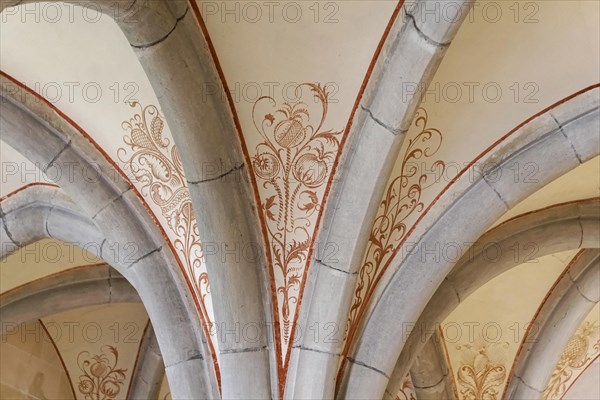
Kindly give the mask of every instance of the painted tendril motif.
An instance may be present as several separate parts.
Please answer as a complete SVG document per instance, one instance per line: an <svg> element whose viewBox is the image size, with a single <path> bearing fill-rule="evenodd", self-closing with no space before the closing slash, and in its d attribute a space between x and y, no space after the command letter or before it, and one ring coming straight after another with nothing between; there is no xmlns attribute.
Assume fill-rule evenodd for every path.
<svg viewBox="0 0 600 400"><path fill-rule="evenodd" d="M462 345L456 348L462 352L462 358L461 365L457 373L457 382L460 393L460 397L465 400L495 400L499 399L501 387L507 376L505 361L506 349L509 343L490 343L480 340L479 343Z"/></svg>
<svg viewBox="0 0 600 400"><path fill-rule="evenodd" d="M361 313L369 299L378 280L382 275L389 262L407 234L410 225L425 208L422 197L423 192L436 183L439 176L445 169L445 163L441 160L433 158L439 150L442 144L442 134L439 130L428 126L428 116L426 110L421 108L417 112L411 129L416 129L416 133L409 132L408 144L401 162L400 174L393 179L388 185L372 228L366 253L359 274L357 286L355 290L353 303L346 329L346 348L351 345L352 333L359 321Z"/></svg>
<svg viewBox="0 0 600 400"><path fill-rule="evenodd" d="M123 129L130 133L123 138L129 149L120 148L117 153L120 160L126 164L125 170L132 175L133 180L141 184L142 193L149 196L154 204L160 207L161 212L175 238L173 244L180 254L189 275L195 282L195 289L200 300L203 316L210 327L210 319L206 309L206 297L209 292L208 277L202 263L203 256L198 227L178 150L169 138L163 135L165 123L156 106L152 105L142 107L138 102L131 102L130 106L139 110L130 120L122 123Z"/></svg>
<svg viewBox="0 0 600 400"><path fill-rule="evenodd" d="M255 127L262 137L262 141L256 146L256 152L252 159L252 167L258 183L266 192L261 205L268 232L271 257L277 284L277 293L283 325L283 338L286 343L290 339L291 307L298 302L298 296L314 232L314 215L320 208L320 200L339 146L339 136L343 131L323 130L328 108L328 91L319 84L304 83L296 87L297 102L284 102L280 107L273 97L261 97L253 106L253 121Z"/></svg>
<svg viewBox="0 0 600 400"><path fill-rule="evenodd" d="M121 368L117 368L118 360L118 350L112 346L106 345L101 348L102 353L91 356L88 351L80 352L77 359L78 366L82 373L79 377L78 391L84 395L84 400L113 400L120 392L126 378L125 372L128 370Z"/></svg>
<svg viewBox="0 0 600 400"><path fill-rule="evenodd" d="M568 388L568 384L573 378L575 372L584 368L600 351L600 339L593 343L593 338L597 338L599 330L598 322L585 321L578 329L565 348L557 365L544 392L543 397L546 400L562 398Z"/></svg>

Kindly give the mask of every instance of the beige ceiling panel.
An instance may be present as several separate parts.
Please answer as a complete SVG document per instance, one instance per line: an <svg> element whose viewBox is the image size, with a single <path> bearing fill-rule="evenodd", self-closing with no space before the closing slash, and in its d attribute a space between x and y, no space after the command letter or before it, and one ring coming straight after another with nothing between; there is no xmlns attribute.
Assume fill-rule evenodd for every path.
<svg viewBox="0 0 600 400"><path fill-rule="evenodd" d="M509 211L496 222L495 226L513 217L527 212L544 208L555 204L584 199L600 196L600 156L590 160L566 174L557 179L531 195Z"/></svg>
<svg viewBox="0 0 600 400"><path fill-rule="evenodd" d="M70 381L59 356L51 340L40 323L36 320L24 324L2 336L0 344L0 390L0 398L5 399L74 399Z"/></svg>
<svg viewBox="0 0 600 400"><path fill-rule="evenodd" d="M70 269L75 267L99 263L102 261L96 257L79 247L52 239L43 239L20 249L0 262L0 293L2 293L28 283L42 278L46 276Z"/></svg>
<svg viewBox="0 0 600 400"><path fill-rule="evenodd" d="M125 399L135 367L141 340L149 320L142 304L111 304L77 309L47 317L42 320L48 333L53 339L71 377L77 399L86 400L91 397Z"/></svg>
<svg viewBox="0 0 600 400"><path fill-rule="evenodd" d="M469 398L477 386L497 393L498 399L502 393L514 359L530 323L538 308L555 281L578 251L574 250L546 256L518 266L500 275L480 288L467 298L445 319L440 328L444 338L460 399Z"/></svg>
<svg viewBox="0 0 600 400"><path fill-rule="evenodd" d="M50 7L38 4L37 8L27 7L38 12L3 14L1 44L2 55L0 69L26 85L61 111L82 128L115 165L115 173L126 174L166 233L203 309L199 311L212 321L212 302L206 281L200 277L206 272L197 231L193 229L196 217L180 211L192 205L182 168L172 155L176 150L170 130L158 106L158 100L138 60L117 24L108 16L97 13L94 7L85 8L58 2ZM163 198L159 205L147 181L158 182L166 176L172 177L159 190ZM151 142L155 153L138 145ZM178 249L177 240L183 243L183 249ZM95 172L90 170L89 175L93 181ZM160 126L158 133L153 130ZM213 336L215 348L217 343Z"/></svg>

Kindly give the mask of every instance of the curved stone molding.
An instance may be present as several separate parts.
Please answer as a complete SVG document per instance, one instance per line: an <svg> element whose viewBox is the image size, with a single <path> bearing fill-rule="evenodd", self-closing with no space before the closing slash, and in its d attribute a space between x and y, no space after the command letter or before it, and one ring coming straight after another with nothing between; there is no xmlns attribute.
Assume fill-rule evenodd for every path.
<svg viewBox="0 0 600 400"><path fill-rule="evenodd" d="M445 188L428 208L411 236L412 243L405 242L398 250L387 272L387 279L377 287L348 360L348 365L338 394L339 398L377 398L383 395L404 344L403 330L406 324L415 321L455 261L438 257L433 268L431 258L436 256L423 251L434 246L444 248L449 245L472 243L507 210L538 189L599 153L600 139L595 133L598 129L600 120L598 110L599 99L598 84L564 99L529 119L510 132L473 161L487 165L494 164L491 173L511 168L526 162L536 162L539 168L536 183L530 183L521 176L515 183L514 174L503 174L499 179L491 180L491 175L471 167L461 171L458 177ZM472 222L459 230L455 230L455 224L467 220Z"/></svg>
<svg viewBox="0 0 600 400"><path fill-rule="evenodd" d="M409 368L429 338L431 332L466 298L485 283L513 267L553 253L580 248L594 248L600 246L600 199L591 199L582 201L561 204L515 217L483 235L459 261L441 284L425 308L408 338L397 362L387 392L393 393L396 378Z"/></svg>
<svg viewBox="0 0 600 400"><path fill-rule="evenodd" d="M261 249L257 257L227 257L220 251L203 256L209 275L215 323L223 334L218 334L222 395L227 398L265 398L271 396L269 365L268 329L260 329L260 340L249 340L243 335L226 334L227 330L235 330L237 326L272 326L271 296L267 291L268 273L263 261L262 239L255 201L248 201L254 198L247 167L248 162L242 151L241 133L237 131L209 46L187 0L71 0L70 3L86 6L92 4L118 23L143 67L154 90L180 153L197 219L201 242L214 244L220 249ZM35 1L3 2L1 10L6 7ZM207 92L207 87L220 89Z"/></svg>
<svg viewBox="0 0 600 400"><path fill-rule="evenodd" d="M167 39L177 26L179 21L187 13L187 1L181 0L168 1L128 0L67 0L68 3L85 7L91 7L113 18L120 26L132 47L141 49L151 47ZM43 2L43 0L0 0L0 12L9 7L18 6L34 3Z"/></svg>
<svg viewBox="0 0 600 400"><path fill-rule="evenodd" d="M132 381L127 398L134 400L158 399L161 385L163 381L165 369L160 351L152 325L150 323L145 332L140 345L136 367L132 376Z"/></svg>
<svg viewBox="0 0 600 400"><path fill-rule="evenodd" d="M106 264L78 267L41 278L7 292L0 296L0 313L1 329L0 333L4 334L8 327L17 325L31 320L38 319L72 309L102 304L140 302L140 298L135 290L126 280L123 276Z"/></svg>
<svg viewBox="0 0 600 400"><path fill-rule="evenodd" d="M29 321L43 318L47 316L78 308L111 303L120 303L141 302L135 290L123 276L106 264L78 267L51 275L18 287L0 295L0 334L4 335L8 329ZM135 399L156 399L164 374L164 366L152 326L148 325L141 342L134 371L132 377L128 398Z"/></svg>
<svg viewBox="0 0 600 400"><path fill-rule="evenodd" d="M410 370L410 373L417 399L422 400L449 399L453 399L452 385L452 378L443 346L443 339L437 331L427 342L416 358ZM386 390L385 399L393 399L396 397L390 397Z"/></svg>
<svg viewBox="0 0 600 400"><path fill-rule="evenodd" d="M188 283L162 233L151 218L147 209L127 182L86 137L84 132L48 103L32 94L18 96L18 83L3 75L1 80L2 86L0 137L34 163L41 166L46 175L53 171L54 180L81 209L84 215L95 223L106 238L100 247L100 256L121 273L136 289L154 324L169 379L173 388L174 398L218 397L218 389L214 367L210 357L196 306L191 298ZM87 173L94 170L92 182Z"/></svg>
<svg viewBox="0 0 600 400"><path fill-rule="evenodd" d="M600 299L600 251L596 249L586 249L578 255L567 271L557 283L547 298L533 322L536 329L530 331L523 341L522 345L513 366L513 373L507 388L504 398L511 399L541 399L545 389L567 344L583 321Z"/></svg>
<svg viewBox="0 0 600 400"><path fill-rule="evenodd" d="M122 23L118 21L133 47L152 85L180 153L197 218L201 242L214 244L221 250L204 256L210 282L215 322L218 333L222 396L229 399L242 398L271 398L271 385L268 341L267 320L272 322L270 293L266 292L267 273L262 246L263 241L248 170L248 164L243 154L240 133L236 129L209 46L187 1L177 1L150 1L146 3L162 3L172 8L175 25L167 38L150 46L135 46ZM245 335L227 334L243 326L261 326L259 340L249 340ZM260 250L256 258L227 256L222 249L233 249L238 252L247 247ZM207 96L206 87L220 88Z"/></svg>
<svg viewBox="0 0 600 400"><path fill-rule="evenodd" d="M8 196L0 201L0 230L3 234L0 250L0 260L4 258L21 248L44 238L53 238L77 245L96 256L101 257L100 251L102 244L106 238L99 230L95 223L83 215L81 211L60 188L54 186L34 184Z"/></svg>
<svg viewBox="0 0 600 400"><path fill-rule="evenodd" d="M197 218L201 242L205 244L213 244L220 250L204 256L210 282L215 323L217 328L222 394L224 398L269 398L272 394L269 361L268 330L261 328L272 326L271 297L267 290L268 275L263 251L261 231L248 170L248 163L242 151L241 132L237 131L209 46L187 1L150 1L146 3L165 3L174 9L173 16L177 16L175 25L167 38L150 46L135 46L122 23L118 21L130 42L154 89L180 154ZM244 335L228 334L243 326L261 326L259 340L251 340ZM232 249L239 255L247 247L260 250L256 257L233 257L222 249ZM220 88L207 96L206 87Z"/></svg>
<svg viewBox="0 0 600 400"><path fill-rule="evenodd" d="M410 125L421 97L419 90L408 97L402 85L412 83L419 88L427 87L441 61L452 38L462 22L462 17L451 21L434 21L433 17L419 14L430 1L416 1L416 7L398 8L392 25L388 27L388 33L368 76L364 93L358 100L356 112L352 117L352 122L323 217L323 223L318 236L309 271L298 322L299 327L319 326L319 335L303 335L301 340L296 342L291 354L285 398L334 398L337 371L343 344L344 330L356 282L356 275L367 244L371 226L387 181L396 160L406 132ZM464 8L463 19L468 13L470 2L461 0L458 4ZM312 382L316 384L306 385L301 382ZM422 26L415 25L417 19ZM329 340L322 340L325 335Z"/></svg>

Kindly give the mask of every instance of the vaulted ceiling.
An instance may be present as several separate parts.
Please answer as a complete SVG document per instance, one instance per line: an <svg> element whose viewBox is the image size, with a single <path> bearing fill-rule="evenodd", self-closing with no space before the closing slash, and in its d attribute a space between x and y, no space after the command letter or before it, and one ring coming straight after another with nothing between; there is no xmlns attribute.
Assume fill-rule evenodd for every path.
<svg viewBox="0 0 600 400"><path fill-rule="evenodd" d="M0 280L2 327L1 398L302 398L545 398L580 398L600 391L594 376L600 352L598 298L600 190L600 2L591 1L553 2L441 2L435 1L261 2L167 1L19 2L2 0L0 36L2 97L0 214L2 221ZM553 319L563 308L571 314L562 324Z"/></svg>

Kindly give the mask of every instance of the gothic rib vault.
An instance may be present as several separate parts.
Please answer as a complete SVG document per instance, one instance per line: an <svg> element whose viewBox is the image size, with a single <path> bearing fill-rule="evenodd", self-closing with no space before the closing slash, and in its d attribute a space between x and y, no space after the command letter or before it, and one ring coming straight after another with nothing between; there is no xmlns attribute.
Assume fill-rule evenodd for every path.
<svg viewBox="0 0 600 400"><path fill-rule="evenodd" d="M600 3L596 1L360 1L273 2L189 0L77 0L64 2L0 0L0 150L2 170L0 201L0 399L460 399L578 399L599 397L600 313Z"/></svg>

